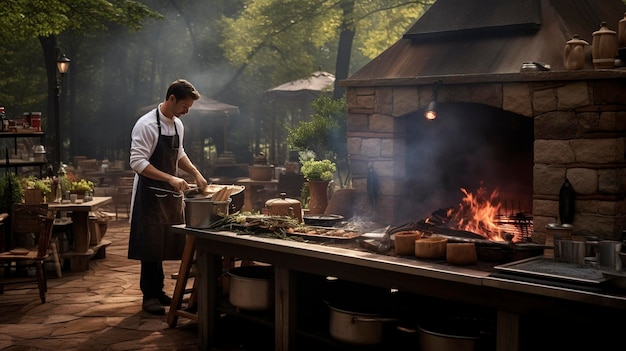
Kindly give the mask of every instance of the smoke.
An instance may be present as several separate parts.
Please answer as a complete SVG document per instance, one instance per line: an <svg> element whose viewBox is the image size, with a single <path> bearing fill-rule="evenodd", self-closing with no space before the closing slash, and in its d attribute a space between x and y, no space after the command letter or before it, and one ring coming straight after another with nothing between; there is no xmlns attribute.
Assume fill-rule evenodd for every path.
<svg viewBox="0 0 626 351"><path fill-rule="evenodd" d="M526 118L499 110L480 105L448 103L440 105L437 120L427 121L420 113L407 117L407 131L406 176L410 207L407 214L413 218L424 218L440 208L456 207L464 196L460 189L464 188L471 192L483 185L488 189L501 191L532 194L532 119Z"/></svg>

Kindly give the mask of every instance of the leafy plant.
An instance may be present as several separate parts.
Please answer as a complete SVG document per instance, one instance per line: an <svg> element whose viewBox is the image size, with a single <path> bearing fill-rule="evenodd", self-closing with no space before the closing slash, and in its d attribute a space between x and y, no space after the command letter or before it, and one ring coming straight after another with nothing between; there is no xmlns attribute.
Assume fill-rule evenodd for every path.
<svg viewBox="0 0 626 351"><path fill-rule="evenodd" d="M21 179L21 185L23 189L36 189L41 190L43 196L46 196L50 194L52 190L52 186L53 182L52 179L48 178L40 179L34 176L29 176Z"/></svg>
<svg viewBox="0 0 626 351"><path fill-rule="evenodd" d="M94 183L91 181L83 179L81 179L77 181L72 181L70 187L70 191L78 192L91 191L94 189Z"/></svg>
<svg viewBox="0 0 626 351"><path fill-rule="evenodd" d="M342 188L348 183L349 171L347 149L347 133L346 129L347 111L347 106L345 97L338 99L334 99L328 96L323 95L312 102L312 107L315 112L310 121L302 122L295 128L288 129L287 141L290 147L300 152L311 151L322 158L334 163L337 167L338 179Z"/></svg>
<svg viewBox="0 0 626 351"><path fill-rule="evenodd" d="M301 173L307 180L312 181L320 180L325 181L329 181L333 179L333 174L336 170L336 164L327 159L321 160L310 159L302 162Z"/></svg>
<svg viewBox="0 0 626 351"><path fill-rule="evenodd" d="M11 213L12 208L14 203L21 203L23 200L23 191L18 178L14 173L8 172L4 177L0 178L0 211L2 212Z"/></svg>
<svg viewBox="0 0 626 351"><path fill-rule="evenodd" d="M83 178L80 178L75 174L71 172L67 172L64 176L59 177L59 181L61 185L62 191L80 192L89 191L93 191L95 184L91 181L87 180Z"/></svg>

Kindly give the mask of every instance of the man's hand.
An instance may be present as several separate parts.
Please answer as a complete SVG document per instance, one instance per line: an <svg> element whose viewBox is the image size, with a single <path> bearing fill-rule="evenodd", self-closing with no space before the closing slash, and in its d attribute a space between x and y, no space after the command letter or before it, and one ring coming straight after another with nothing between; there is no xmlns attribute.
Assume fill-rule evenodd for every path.
<svg viewBox="0 0 626 351"><path fill-rule="evenodd" d="M189 184L182 178L173 176L168 182L169 186L170 185L176 190L181 192L189 189Z"/></svg>
<svg viewBox="0 0 626 351"><path fill-rule="evenodd" d="M207 180L199 173L196 176L196 183L199 189L203 191L207 186L208 184Z"/></svg>

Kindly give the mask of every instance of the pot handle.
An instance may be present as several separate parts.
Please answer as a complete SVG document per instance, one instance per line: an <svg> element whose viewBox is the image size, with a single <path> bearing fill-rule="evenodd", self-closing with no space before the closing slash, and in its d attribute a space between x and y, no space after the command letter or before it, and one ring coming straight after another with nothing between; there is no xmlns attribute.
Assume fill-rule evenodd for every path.
<svg viewBox="0 0 626 351"><path fill-rule="evenodd" d="M395 322L399 320L398 318L377 317L353 317L352 319L352 323L361 322Z"/></svg>

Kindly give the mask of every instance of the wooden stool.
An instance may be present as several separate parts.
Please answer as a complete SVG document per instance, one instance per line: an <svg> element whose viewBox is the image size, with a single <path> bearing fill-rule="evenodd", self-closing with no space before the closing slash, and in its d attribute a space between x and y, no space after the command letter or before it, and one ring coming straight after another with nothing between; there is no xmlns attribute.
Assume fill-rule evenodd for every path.
<svg viewBox="0 0 626 351"><path fill-rule="evenodd" d="M191 235L187 235L180 266L174 291L168 315L167 322L170 327L174 327L177 325L178 317L184 317L196 321L198 320L196 309L197 298L196 291L196 282L195 278L191 288L187 290L188 279L196 274L190 273L195 263L195 237ZM230 268L234 267L237 259L229 257L224 257L222 265L222 273L226 273ZM222 274L222 290L225 295L228 291L228 284L227 275ZM186 309L181 309L183 299L185 294L190 294ZM252 265L252 261L246 260L242 260L240 265L245 266Z"/></svg>
<svg viewBox="0 0 626 351"><path fill-rule="evenodd" d="M175 327L179 316L187 318L197 322L197 314L191 311L195 310L196 300L196 284L194 279L193 287L191 289L187 289L187 283L190 276L190 272L195 260L195 237L191 235L186 235L186 243L184 248L180 267L168 315L167 322L170 327ZM187 306L187 310L180 309L185 293L191 293Z"/></svg>

